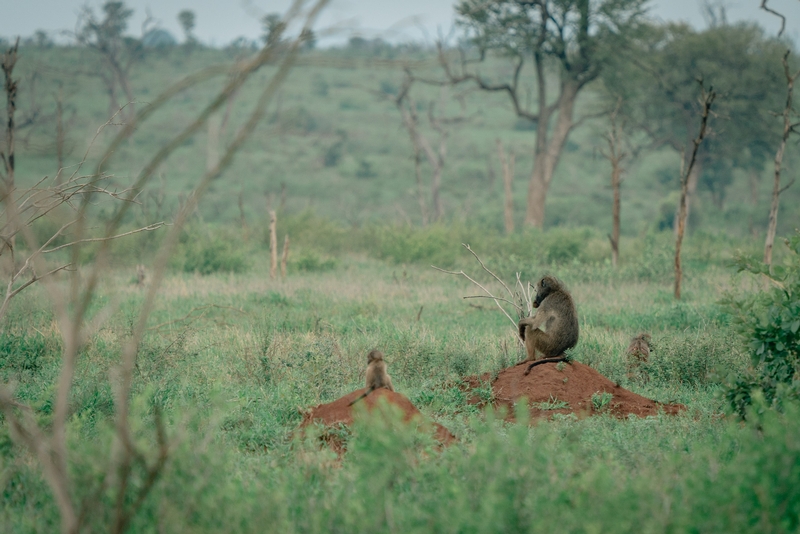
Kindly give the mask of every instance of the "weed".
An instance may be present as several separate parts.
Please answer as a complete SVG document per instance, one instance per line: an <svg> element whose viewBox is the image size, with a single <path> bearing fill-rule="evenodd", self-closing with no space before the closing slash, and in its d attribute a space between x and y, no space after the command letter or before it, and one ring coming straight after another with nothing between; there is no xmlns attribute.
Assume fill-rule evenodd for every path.
<svg viewBox="0 0 800 534"><path fill-rule="evenodd" d="M601 411L608 407L609 404L613 398L613 394L606 392L597 392L592 395L591 399L592 405L595 411Z"/></svg>

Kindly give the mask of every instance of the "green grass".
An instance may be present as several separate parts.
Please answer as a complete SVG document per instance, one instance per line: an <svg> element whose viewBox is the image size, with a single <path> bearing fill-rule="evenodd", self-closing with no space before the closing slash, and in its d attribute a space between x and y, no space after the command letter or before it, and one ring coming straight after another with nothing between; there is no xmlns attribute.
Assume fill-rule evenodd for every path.
<svg viewBox="0 0 800 534"><path fill-rule="evenodd" d="M155 409L164 415L172 445L168 465L131 525L133 532L362 532L593 532L797 532L800 445L797 408L790 404L782 416L757 404L746 425L725 416L722 377L747 370L750 356L720 302L727 292L758 291L758 281L732 272L735 249L758 254L761 240L750 237L749 217L763 227L767 194L753 208L745 180L734 181L725 209L714 208L701 190L684 248L683 300L672 299L672 233L655 231L671 208L675 186L676 155L659 151L631 166L625 185L620 267L612 269L606 234L611 219L607 172L595 157L599 129L576 129L549 193L546 231L520 230L508 237L502 233L502 183L491 178L486 164L498 136L517 153L516 199L525 197L532 142L530 132L519 128L501 96L474 92L466 96L473 118L451 136L442 192L447 215L443 222L419 227L408 140L393 106L368 91L396 87L400 71L330 66L337 52L315 52L294 70L279 100L222 180L214 184L182 236L139 349L133 384L133 435L142 449L155 450ZM487 300L462 298L482 294L464 278L432 270L429 265L468 272L499 296L503 291L460 245L468 242L490 269L509 281L549 272L561 278L575 295L582 335L571 356L631 390L658 401L685 403L682 415L617 420L606 413L580 420L565 415L531 425L521 409L514 424L472 405L457 383L467 376L498 371L524 358L512 324ZM87 529L108 531L116 494L101 489L113 443L114 385L121 347L131 334L144 293L135 283L136 263L149 265L164 232L153 232L114 243L112 266L92 308L118 301L119 308L81 351L69 405L69 472L77 499L95 504ZM349 446L343 459L296 433L302 410L362 387L365 355L374 346L385 352L395 388L460 439L445 450L386 415L337 431ZM43 287L33 286L15 299L0 332L0 374L44 426L49 422L60 367L61 337ZM8 425L0 417L0 531L44 532L58 529L57 507L33 456L14 444ZM24 49L17 68L24 79L39 69L42 89L61 82L76 114L70 128L73 166L108 110L98 80L72 75L86 51ZM117 185L127 184L150 154L187 122L222 81L215 80L179 96L118 151L110 166ZM204 169L206 138L199 134L164 164L125 227L168 218ZM151 56L136 71L134 92L145 101L187 72L230 58L221 50ZM22 184L53 173L52 125L43 119L20 144L16 168ZM291 236L287 278L269 279L267 208L278 210L278 237ZM646 383L628 379L624 352L630 338L645 330L653 336L653 353L642 369L651 378ZM237 96L228 137L239 127L257 89L250 86ZM800 220L795 209L781 211L782 233ZM799 198L792 188L782 198L789 206ZM247 227L242 227L237 200L241 194ZM486 385L476 392L488 403L492 393ZM436 91L423 90L418 99L437 97ZM136 488L142 484L140 469L131 480ZM98 225L109 214L97 206ZM92 154L111 139L107 131ZM270 76L269 66L254 85Z"/></svg>
<svg viewBox="0 0 800 534"><path fill-rule="evenodd" d="M799 459L796 416L767 414L744 427L725 419L717 372L747 368L748 355L715 301L743 279L711 264L687 276L684 301L677 303L669 297L669 280L648 278L626 284L607 266L578 263L549 267L569 284L578 305L582 332L573 357L634 391L659 401L685 403L689 409L680 416L620 420L603 414L579 421L564 416L529 427L521 411L519 424L507 424L477 409L454 384L465 376L498 370L522 358L511 324L486 301L477 309L461 298L476 291L466 280L438 272L417 263L397 264L356 253L341 254L331 269L293 270L285 280L271 280L267 274L267 251L256 245L249 271L202 275L175 268L165 281L140 350L134 381L135 428L140 444L153 443L153 407L164 412L174 444L167 469L132 525L132 531L180 530L203 531L464 531L553 530L583 532L589 524L603 531L702 531L791 530L797 526L795 485L789 482ZM70 405L70 468L78 497L90 497L110 449L114 403L110 377L143 295L127 269L114 271L104 293L117 290L122 307L82 351ZM329 401L362 386L365 353L375 346L384 351L395 386L429 416L455 433L460 443L440 452L426 435L411 433L390 418L360 424L344 435L349 451L341 462L312 441L296 441L301 409ZM3 377L15 382L18 398L33 405L41 422L47 420L59 363L58 335L41 288L33 288L13 305L0 345ZM7 426L0 433L0 471L4 488L0 521L7 531L32 532L56 529L58 515L51 495L28 453L12 444ZM654 350L646 370L651 379L645 384L628 381L623 355L629 339L643 329L652 332ZM468 253L460 253L454 263L489 283ZM90 523L101 530L110 518L99 512ZM113 506L112 492L101 495L100 508Z"/></svg>

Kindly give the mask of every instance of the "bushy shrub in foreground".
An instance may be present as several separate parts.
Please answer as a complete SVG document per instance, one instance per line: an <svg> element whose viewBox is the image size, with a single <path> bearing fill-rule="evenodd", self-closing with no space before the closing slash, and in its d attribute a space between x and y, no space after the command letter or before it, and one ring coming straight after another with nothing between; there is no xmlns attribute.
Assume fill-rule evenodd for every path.
<svg viewBox="0 0 800 534"><path fill-rule="evenodd" d="M789 251L784 264L771 266L741 258L737 260L738 270L761 276L769 288L741 298L728 297L724 303L734 314L736 324L750 350L752 368L742 376L733 378L725 396L732 407L743 419L756 391L760 391L768 406L780 408L786 398L800 398L800 231L784 241Z"/></svg>

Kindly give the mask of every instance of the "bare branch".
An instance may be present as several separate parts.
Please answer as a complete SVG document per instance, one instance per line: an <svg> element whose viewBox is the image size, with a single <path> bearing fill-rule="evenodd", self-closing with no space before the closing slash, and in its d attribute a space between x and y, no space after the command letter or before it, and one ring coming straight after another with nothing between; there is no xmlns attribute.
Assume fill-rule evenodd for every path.
<svg viewBox="0 0 800 534"><path fill-rule="evenodd" d="M499 300L506 300L495 296L491 292L478 282L465 273L463 270L459 271L450 271L431 265L431 267L439 271L447 274L463 276L486 293L488 298L493 299L495 303L507 318L511 321L516 329L517 323L499 303Z"/></svg>
<svg viewBox="0 0 800 534"><path fill-rule="evenodd" d="M43 250L45 254L50 253L82 243L100 242L104 242L124 237L143 232L156 231L166 224L163 222L153 223L153 224L120 234L106 237L94 238L87 238L78 240L65 244L56 247L51 249Z"/></svg>
<svg viewBox="0 0 800 534"><path fill-rule="evenodd" d="M777 36L781 37L783 33L785 28L786 20L785 16L778 12L768 7L767 4L768 0L762 0L760 7L764 10L780 18L781 22L781 26Z"/></svg>

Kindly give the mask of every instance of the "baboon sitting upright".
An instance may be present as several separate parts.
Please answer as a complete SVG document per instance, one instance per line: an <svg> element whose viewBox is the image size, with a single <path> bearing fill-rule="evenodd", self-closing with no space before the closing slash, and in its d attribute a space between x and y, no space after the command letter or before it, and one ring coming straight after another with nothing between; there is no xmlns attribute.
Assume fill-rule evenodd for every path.
<svg viewBox="0 0 800 534"><path fill-rule="evenodd" d="M534 366L544 363L563 361L567 361L566 357L562 356L565 350L572 348L578 343L579 329L577 313L572 297L559 280L549 275L541 278L535 286L536 293L533 305L537 310L533 316L520 320L518 327L520 338L524 341L527 353L526 361L532 361L525 374L529 373ZM543 359L537 360L537 353L541 353Z"/></svg>
<svg viewBox="0 0 800 534"><path fill-rule="evenodd" d="M368 395L374 390L382 387L394 391L391 379L386 370L386 364L383 358L383 354L375 348L369 352L367 360L368 362L366 373L366 383L367 391L347 405L351 406Z"/></svg>
<svg viewBox="0 0 800 534"><path fill-rule="evenodd" d="M627 375L630 380L640 379L646 383L649 377L642 372L641 365L648 362L652 348L650 347L651 337L649 333L641 333L632 339L626 351L626 357Z"/></svg>

